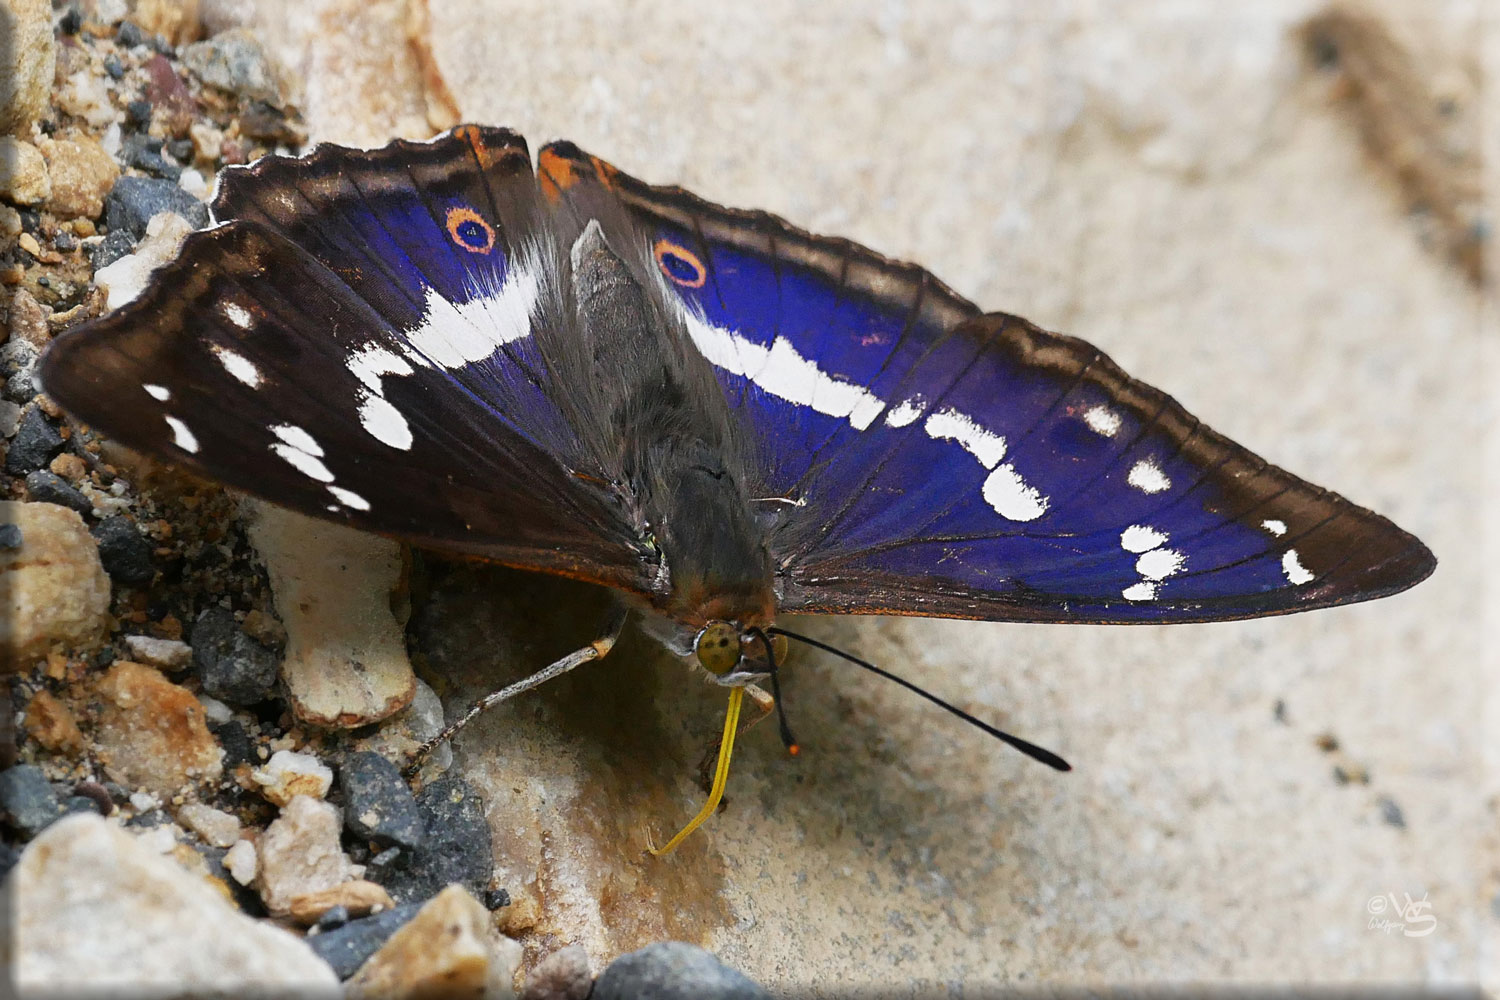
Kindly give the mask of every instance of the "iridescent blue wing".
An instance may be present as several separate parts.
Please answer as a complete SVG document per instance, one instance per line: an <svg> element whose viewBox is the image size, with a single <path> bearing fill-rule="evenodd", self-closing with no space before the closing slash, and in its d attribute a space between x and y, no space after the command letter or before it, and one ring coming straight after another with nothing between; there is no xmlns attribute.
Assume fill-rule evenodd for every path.
<svg viewBox="0 0 1500 1000"><path fill-rule="evenodd" d="M1421 542L1378 515L1280 470L1202 425L1168 396L1129 377L1092 346L1001 314L983 315L920 268L888 261L854 244L811 236L768 214L724 210L681 190L644 185L565 143L543 149L539 170L544 186L604 185L636 212L700 349L716 367L723 390L758 444L757 464L768 516L777 519L772 541L783 610L928 615L1029 621L1178 622L1253 617L1370 599L1403 590L1430 574L1435 561Z"/></svg>
<svg viewBox="0 0 1500 1000"><path fill-rule="evenodd" d="M434 547L647 592L653 568L559 408L536 344L549 265L532 235L542 209L525 142L509 131L467 128L426 143L398 143L372 152L325 146L303 159L273 157L224 175L214 207L219 226L188 237L177 260L156 273L144 294L108 316L58 338L42 362L45 390L71 413L120 442L297 510Z"/></svg>

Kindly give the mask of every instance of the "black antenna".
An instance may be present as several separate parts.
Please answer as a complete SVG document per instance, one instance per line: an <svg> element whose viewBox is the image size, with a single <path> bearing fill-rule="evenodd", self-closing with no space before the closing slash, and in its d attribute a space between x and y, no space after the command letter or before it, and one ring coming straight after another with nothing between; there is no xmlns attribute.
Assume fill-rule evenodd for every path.
<svg viewBox="0 0 1500 1000"><path fill-rule="evenodd" d="M773 634L778 634L833 654L900 685L1034 759L1059 771L1070 771L1072 766L1056 754L1020 738L999 730L926 690L869 662L823 642L777 627L766 630ZM773 668L772 677L774 690L775 676Z"/></svg>
<svg viewBox="0 0 1500 1000"><path fill-rule="evenodd" d="M779 666L776 661L774 651L765 630L757 627L751 630L751 634L757 636L762 643L766 653L773 696L778 716L780 736L789 754L796 757L800 752L800 748L791 731L785 715L784 704L779 686Z"/></svg>

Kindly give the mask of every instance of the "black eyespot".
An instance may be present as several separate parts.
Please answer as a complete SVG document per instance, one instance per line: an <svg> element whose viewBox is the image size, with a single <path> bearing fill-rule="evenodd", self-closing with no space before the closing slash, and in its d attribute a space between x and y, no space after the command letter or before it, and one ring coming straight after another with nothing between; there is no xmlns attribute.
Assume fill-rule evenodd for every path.
<svg viewBox="0 0 1500 1000"><path fill-rule="evenodd" d="M706 281L706 271L699 259L685 248L665 239L659 239L653 249L654 255L664 274L676 284L691 288L701 287Z"/></svg>

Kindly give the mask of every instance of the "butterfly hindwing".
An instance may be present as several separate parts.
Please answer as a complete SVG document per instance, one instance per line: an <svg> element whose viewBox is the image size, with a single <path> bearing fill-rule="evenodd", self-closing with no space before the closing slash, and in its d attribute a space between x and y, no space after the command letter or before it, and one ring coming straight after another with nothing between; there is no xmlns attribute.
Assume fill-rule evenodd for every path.
<svg viewBox="0 0 1500 1000"><path fill-rule="evenodd" d="M716 367L723 389L758 445L760 484L779 516L772 540L784 610L912 614L1037 621L1148 622L1218 620L1305 609L1377 597L1408 587L1431 572L1432 556L1419 541L1377 515L1282 471L1203 426L1168 396L1126 375L1096 348L1002 314L984 315L918 267L889 261L845 241L814 237L770 215L719 208L678 189L645 185L564 143L542 150L542 185L602 184L636 212L700 349Z"/></svg>
<svg viewBox="0 0 1500 1000"><path fill-rule="evenodd" d="M512 183L508 163L494 179L470 144L485 137L458 134L416 149L437 151L453 177L426 190L398 185L377 196L368 153L332 148L304 160L271 159L227 183L215 207L221 225L188 237L177 260L158 273L141 297L51 346L41 369L47 391L71 412L127 445L177 462L285 506L440 548L573 575L643 592L650 578L634 534L604 491L550 392L543 364L526 370L541 264L524 256L535 182Z"/></svg>

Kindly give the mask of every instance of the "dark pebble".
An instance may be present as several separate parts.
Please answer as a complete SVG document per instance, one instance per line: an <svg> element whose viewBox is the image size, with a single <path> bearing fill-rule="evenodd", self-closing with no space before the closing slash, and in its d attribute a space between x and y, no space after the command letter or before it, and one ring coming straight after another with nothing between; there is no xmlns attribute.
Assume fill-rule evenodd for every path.
<svg viewBox="0 0 1500 1000"><path fill-rule="evenodd" d="M21 764L0 772L0 811L8 825L25 839L31 839L62 814L55 791L38 766Z"/></svg>
<svg viewBox="0 0 1500 1000"><path fill-rule="evenodd" d="M240 133L253 140L276 145L298 145L305 138L288 121L282 112L261 101L252 101L240 117Z"/></svg>
<svg viewBox="0 0 1500 1000"><path fill-rule="evenodd" d="M143 813L138 813L125 821L124 825L129 828L144 829L150 829L158 827L170 822L170 818L161 808L155 808Z"/></svg>
<svg viewBox="0 0 1500 1000"><path fill-rule="evenodd" d="M218 741L223 751L223 766L227 772L242 763L255 765L260 762L253 742L244 726L239 721L231 720L223 723L210 724L209 729Z"/></svg>
<svg viewBox="0 0 1500 1000"><path fill-rule="evenodd" d="M122 229L111 231L89 249L91 263L96 270L102 268L131 253L135 246L136 240L129 231Z"/></svg>
<svg viewBox="0 0 1500 1000"><path fill-rule="evenodd" d="M480 900L487 910L494 911L511 905L512 900L507 888L485 889Z"/></svg>
<svg viewBox="0 0 1500 1000"><path fill-rule="evenodd" d="M73 789L73 795L86 797L94 801L101 815L109 816L115 811L115 801L108 788L96 782L86 780L76 784Z"/></svg>
<svg viewBox="0 0 1500 1000"><path fill-rule="evenodd" d="M272 694L279 674L279 660L276 654L241 632L231 611L212 606L201 613L193 627L190 638L195 668L207 694L228 704L242 706L264 701Z"/></svg>
<svg viewBox="0 0 1500 1000"><path fill-rule="evenodd" d="M1388 824L1399 829L1406 829L1406 823L1403 812L1397 803L1391 798L1383 795L1378 801L1382 819Z"/></svg>
<svg viewBox="0 0 1500 1000"><path fill-rule="evenodd" d="M133 22L123 21L117 30L116 39L121 46L132 47L145 43L145 35L141 28Z"/></svg>
<svg viewBox="0 0 1500 1000"><path fill-rule="evenodd" d="M367 751L349 754L340 765L338 780L342 794L346 828L357 837L384 845L393 845L410 852L419 849L425 841L425 828L414 797L396 765L377 753Z"/></svg>
<svg viewBox="0 0 1500 1000"><path fill-rule="evenodd" d="M143 129L147 127L151 120L153 108L150 101L142 99L138 99L126 103L126 120L131 127L137 129Z"/></svg>
<svg viewBox="0 0 1500 1000"><path fill-rule="evenodd" d="M352 921L339 928L308 936L304 941L331 966L340 980L347 979L397 930L411 919L421 908L422 903L410 903L358 920Z"/></svg>
<svg viewBox="0 0 1500 1000"><path fill-rule="evenodd" d="M113 79L117 80L122 79L125 73L125 67L116 56L110 55L105 58L104 67L107 74Z"/></svg>
<svg viewBox="0 0 1500 1000"><path fill-rule="evenodd" d="M0 843L0 879L4 878L15 866L21 857L21 851L12 845Z"/></svg>
<svg viewBox="0 0 1500 1000"><path fill-rule="evenodd" d="M24 339L14 338L0 346L0 378L5 378L4 398L20 405L26 405L37 393L34 377L35 368L40 352Z"/></svg>
<svg viewBox="0 0 1500 1000"><path fill-rule="evenodd" d="M317 920L315 926L324 932L342 927L350 922L351 916L348 907L342 904L338 904L325 911Z"/></svg>
<svg viewBox="0 0 1500 1000"><path fill-rule="evenodd" d="M192 162L195 156L195 149L193 141L187 138L171 140L166 143L166 148L173 158L184 165Z"/></svg>
<svg viewBox="0 0 1500 1000"><path fill-rule="evenodd" d="M74 795L63 800L61 807L63 816L78 813L87 813L97 815L105 815L101 811L98 802L91 797Z"/></svg>
<svg viewBox="0 0 1500 1000"><path fill-rule="evenodd" d="M128 176L119 177L105 201L105 222L111 230L126 229L138 239L145 235L147 224L152 217L163 211L171 211L183 217L195 230L207 225L209 217L207 206L189 194L172 181L159 178Z"/></svg>
<svg viewBox="0 0 1500 1000"><path fill-rule="evenodd" d="M78 239L71 233L65 230L59 230L53 238L53 245L56 250L61 253L70 253L77 249L79 244Z"/></svg>
<svg viewBox="0 0 1500 1000"><path fill-rule="evenodd" d="M380 884L385 885L388 879L395 877L393 873L398 868L405 868L406 857L400 848L390 847L370 857L367 866L367 878Z"/></svg>
<svg viewBox="0 0 1500 1000"><path fill-rule="evenodd" d="M65 442L59 431L38 407L29 407L23 415L16 434L10 444L5 463L5 470L13 475L23 475L46 465L64 447Z"/></svg>
<svg viewBox="0 0 1500 1000"><path fill-rule="evenodd" d="M102 565L108 575L114 580L125 585L136 586L149 583L156 573L152 563L153 547L151 542L143 536L129 519L121 514L101 521L90 530L97 543Z"/></svg>
<svg viewBox="0 0 1500 1000"><path fill-rule="evenodd" d="M69 6L58 21L58 31L65 36L72 36L77 35L83 25L83 18L79 8Z"/></svg>
<svg viewBox="0 0 1500 1000"><path fill-rule="evenodd" d="M459 777L442 777L423 788L416 800L426 833L425 843L412 854L405 868L390 868L385 871L385 887L398 902L424 901L451 883L461 883L477 896L487 886L493 862L490 831L478 793Z"/></svg>
<svg viewBox="0 0 1500 1000"><path fill-rule="evenodd" d="M0 550L12 550L19 549L23 543L23 534L19 525L12 523L2 523L0 527Z"/></svg>
<svg viewBox="0 0 1500 1000"><path fill-rule="evenodd" d="M176 181L182 173L182 168L174 163L169 163L162 155L163 140L140 134L133 134L126 139L122 153L127 164L155 176Z"/></svg>
<svg viewBox="0 0 1500 1000"><path fill-rule="evenodd" d="M669 941L654 943L615 959L600 975L594 985L590 1000L770 1000L770 994L762 987L739 972L723 964L707 950L682 942Z"/></svg>
<svg viewBox="0 0 1500 1000"><path fill-rule="evenodd" d="M64 479L48 470L38 469L26 474L25 485L31 500L55 504L69 508L88 518L93 508L92 502Z"/></svg>

